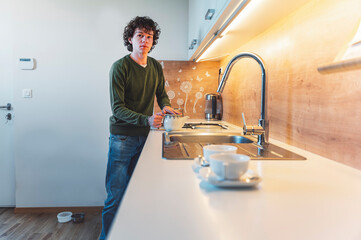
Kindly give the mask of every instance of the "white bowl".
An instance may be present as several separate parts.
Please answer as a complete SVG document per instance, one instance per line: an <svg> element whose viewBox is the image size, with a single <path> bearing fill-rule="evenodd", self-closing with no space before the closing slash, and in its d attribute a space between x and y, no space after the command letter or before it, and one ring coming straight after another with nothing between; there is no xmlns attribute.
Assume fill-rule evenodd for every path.
<svg viewBox="0 0 361 240"><path fill-rule="evenodd" d="M216 154L213 154L209 156L209 161L210 167L212 171L218 178L223 179L236 180L240 178L248 169L248 165L250 160L250 157L245 155L233 153L220 153Z"/></svg>
<svg viewBox="0 0 361 240"><path fill-rule="evenodd" d="M213 154L220 153L236 153L237 151L237 147L230 145L219 145L213 144L215 145L208 145L203 147L203 154L204 158L208 161L209 160L209 156Z"/></svg>
<svg viewBox="0 0 361 240"><path fill-rule="evenodd" d="M68 212L62 212L57 215L58 221L59 223L63 223L71 221L72 212L66 211Z"/></svg>
<svg viewBox="0 0 361 240"><path fill-rule="evenodd" d="M184 124L189 117L187 116L183 117L180 115L174 115L166 114L163 120L163 125L165 129L168 133L170 131L181 130L184 125Z"/></svg>

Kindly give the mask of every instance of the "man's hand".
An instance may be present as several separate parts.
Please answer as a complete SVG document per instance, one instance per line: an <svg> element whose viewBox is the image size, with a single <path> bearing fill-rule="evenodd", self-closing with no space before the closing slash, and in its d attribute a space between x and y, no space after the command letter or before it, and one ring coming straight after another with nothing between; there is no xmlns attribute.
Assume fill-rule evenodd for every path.
<svg viewBox="0 0 361 240"><path fill-rule="evenodd" d="M162 120L164 116L164 114L162 113L157 113L153 115L148 118L148 122L151 127L158 128L162 126Z"/></svg>
<svg viewBox="0 0 361 240"><path fill-rule="evenodd" d="M162 110L162 113L165 114L174 114L178 115L182 114L180 112L175 110L169 106L165 106Z"/></svg>

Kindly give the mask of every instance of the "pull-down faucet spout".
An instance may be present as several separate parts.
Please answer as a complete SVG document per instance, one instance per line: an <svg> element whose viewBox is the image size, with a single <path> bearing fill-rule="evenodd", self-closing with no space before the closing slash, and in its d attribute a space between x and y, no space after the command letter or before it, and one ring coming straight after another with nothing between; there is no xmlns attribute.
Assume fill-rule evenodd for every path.
<svg viewBox="0 0 361 240"><path fill-rule="evenodd" d="M222 93L231 70L235 63L242 58L251 58L257 61L261 68L262 72L261 106L261 110L259 122L258 126L247 126L244 119L244 128L243 126L244 134L248 135L252 134L258 135L258 144L263 146L268 140L269 131L268 126L268 121L266 111L266 73L265 66L261 58L255 54L247 52L243 52L235 56L228 64L226 68L221 81L218 87L217 92Z"/></svg>

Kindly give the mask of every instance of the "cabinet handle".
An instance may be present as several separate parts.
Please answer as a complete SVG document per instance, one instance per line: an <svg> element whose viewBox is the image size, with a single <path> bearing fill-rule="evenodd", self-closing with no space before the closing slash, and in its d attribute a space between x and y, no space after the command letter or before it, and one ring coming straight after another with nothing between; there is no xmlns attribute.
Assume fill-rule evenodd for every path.
<svg viewBox="0 0 361 240"><path fill-rule="evenodd" d="M205 20L211 20L213 17L215 13L215 9L208 9L206 14L205 15Z"/></svg>
<svg viewBox="0 0 361 240"><path fill-rule="evenodd" d="M189 45L189 50L195 49L194 48L194 47L197 43L197 39L193 39L190 46Z"/></svg>

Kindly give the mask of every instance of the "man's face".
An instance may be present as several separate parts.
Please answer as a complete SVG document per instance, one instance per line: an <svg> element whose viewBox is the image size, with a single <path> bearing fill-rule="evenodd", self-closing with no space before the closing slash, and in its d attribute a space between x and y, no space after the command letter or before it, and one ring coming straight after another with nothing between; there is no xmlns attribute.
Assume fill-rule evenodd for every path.
<svg viewBox="0 0 361 240"><path fill-rule="evenodd" d="M133 52L139 53L146 54L150 51L153 44L153 31L146 32L145 29L142 29L136 28L135 33L134 31L133 37L128 39L128 41L132 44L133 48Z"/></svg>

